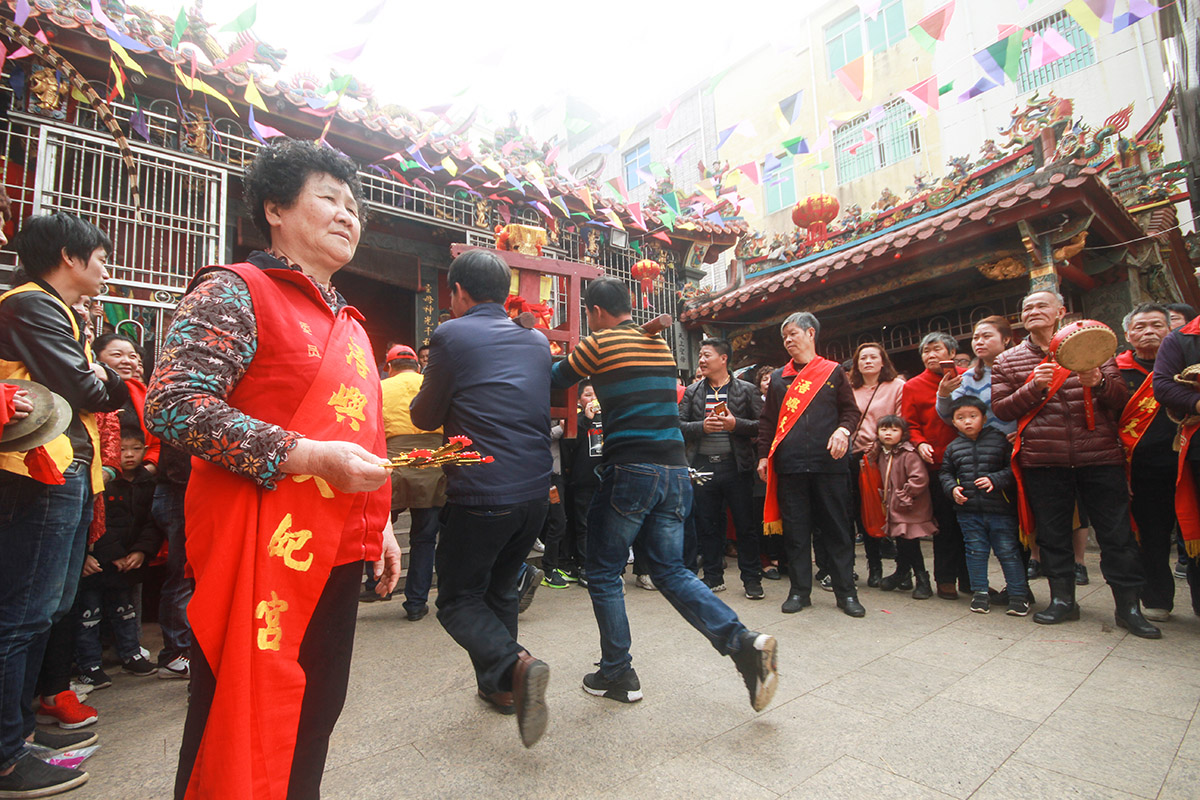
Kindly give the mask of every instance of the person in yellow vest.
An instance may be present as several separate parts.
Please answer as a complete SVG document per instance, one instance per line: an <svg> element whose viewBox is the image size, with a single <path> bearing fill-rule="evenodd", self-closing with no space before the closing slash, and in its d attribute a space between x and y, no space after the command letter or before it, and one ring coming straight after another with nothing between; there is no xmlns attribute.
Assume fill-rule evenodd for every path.
<svg viewBox="0 0 1200 800"><path fill-rule="evenodd" d="M442 468L401 468L394 469L392 476L392 520L406 509L410 512L411 524L409 535L410 553L404 591L407 620L417 622L428 614L428 597L432 581L440 511L445 502L445 477ZM408 345L397 344L388 351L386 365L388 376L382 382L382 404L388 456L392 458L416 448L435 450L443 444L442 428L426 432L412 423L409 407L422 385L423 377L419 370L419 357ZM367 587L360 599L367 601L380 598L373 590L373 580L368 576Z"/></svg>
<svg viewBox="0 0 1200 800"><path fill-rule="evenodd" d="M51 733L35 729L35 714L30 704L36 693L42 697L37 713L71 731L96 721L96 710L80 704L68 683L73 630L64 618L73 604L83 565L94 491L103 490L97 427L92 412L118 410L130 399L123 381L110 367L91 363L84 346L83 322L71 308L84 295L98 295L108 277L105 262L113 247L109 237L92 224L69 214L58 213L25 220L15 244L27 280L0 297L0 379L29 379L42 384L65 399L74 413L65 434L32 451L0 453L0 644L0 794L7 797L46 796L73 788L88 780L85 772L51 765L29 754L27 741L61 750L83 746L96 740L95 733ZM63 667L35 682L44 659Z"/></svg>

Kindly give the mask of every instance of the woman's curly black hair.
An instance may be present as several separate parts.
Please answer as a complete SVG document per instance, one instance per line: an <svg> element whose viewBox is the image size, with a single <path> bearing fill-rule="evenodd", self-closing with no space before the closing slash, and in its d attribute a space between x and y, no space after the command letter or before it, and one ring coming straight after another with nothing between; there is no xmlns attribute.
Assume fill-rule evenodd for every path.
<svg viewBox="0 0 1200 800"><path fill-rule="evenodd" d="M250 209L254 224L269 241L271 237L271 230L266 218L263 202L272 201L286 208L294 204L309 176L313 174L327 174L347 185L351 191L358 206L358 213L361 223L366 221L366 210L362 187L357 176L357 165L342 153L311 141L291 139L284 139L261 149L250 166L246 169L243 181L245 200Z"/></svg>

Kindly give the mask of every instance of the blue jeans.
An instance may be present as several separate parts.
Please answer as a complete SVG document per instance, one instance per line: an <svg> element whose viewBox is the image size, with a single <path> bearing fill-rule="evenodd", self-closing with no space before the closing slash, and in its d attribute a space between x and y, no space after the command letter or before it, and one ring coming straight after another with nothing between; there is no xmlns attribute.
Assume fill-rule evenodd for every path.
<svg viewBox="0 0 1200 800"><path fill-rule="evenodd" d="M77 613L77 625L75 633L75 660L81 671L102 665L102 648L100 634L100 622L102 618L107 620L113 632L118 656L124 662L140 654L140 648L133 588L105 586L98 583L85 581L79 590L75 605Z"/></svg>
<svg viewBox="0 0 1200 800"><path fill-rule="evenodd" d="M185 575L186 557L184 502L187 487L170 484L158 484L155 489L152 507L152 515L155 522L164 532L168 543L168 554L165 577L160 595L159 618L163 639L163 646L158 656L159 662L165 664L177 656L190 654L192 635L186 612L194 590L195 580Z"/></svg>
<svg viewBox="0 0 1200 800"><path fill-rule="evenodd" d="M617 680L631 665L631 637L622 590L622 577L630 548L636 540L641 543L652 580L661 593L690 624L706 636L720 653L728 656L740 648L740 637L747 630L732 610L722 602L683 563L684 522L691 508L692 488L687 468L640 463L612 465L602 469L601 484L589 508L588 523L589 536L586 565L589 591L600 633L602 653L600 669L605 678Z"/></svg>
<svg viewBox="0 0 1200 800"><path fill-rule="evenodd" d="M404 590L406 599L404 605L406 611L416 611L427 605L433 574L439 522L440 506L431 508L410 508L411 524L409 535L409 561Z"/></svg>
<svg viewBox="0 0 1200 800"><path fill-rule="evenodd" d="M988 578L988 564L989 552L994 552L1002 568L1010 597L1028 597L1027 577L1020 554L1017 516L1010 515L958 512L958 522L963 534L967 567L973 592L987 592L989 587Z"/></svg>
<svg viewBox="0 0 1200 800"><path fill-rule="evenodd" d="M92 516L92 496L88 466L75 462L65 470L65 485L48 485L12 473L0 472L0 577L0 770L8 768L23 755L24 738L34 731L33 695L51 625L64 617L73 604L85 554L87 532Z"/></svg>

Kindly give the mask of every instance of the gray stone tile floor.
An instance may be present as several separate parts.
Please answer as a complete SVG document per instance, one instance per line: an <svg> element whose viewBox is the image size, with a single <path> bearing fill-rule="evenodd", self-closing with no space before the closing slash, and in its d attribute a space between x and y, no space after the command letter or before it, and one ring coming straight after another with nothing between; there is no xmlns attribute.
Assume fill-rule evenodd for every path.
<svg viewBox="0 0 1200 800"><path fill-rule="evenodd" d="M1200 619L1192 614L1186 586L1177 584L1177 608L1160 641L1140 641L1113 626L1111 594L1101 580L1096 553L1088 553L1092 585L1080 588L1081 621L1048 628L995 610L987 616L969 613L969 599L915 601L907 594L860 588L867 618L852 620L835 609L832 595L815 590L813 607L793 616L780 613L788 584L766 581L766 601L750 601L736 590L736 567L726 573L730 588L722 596L751 628L771 633L780 641L780 685L772 706L755 715L736 671L656 593L637 588L627 574L627 605L645 701L629 706L586 695L579 682L598 657L598 639L586 589L540 590L521 620L521 643L553 668L548 697L552 722L543 740L528 751L520 745L514 719L493 713L476 699L469 661L432 616L414 624L405 620L399 599L361 606L348 701L331 743L322 792L325 798L610 798L970 798L977 800L1020 798L1200 798ZM134 678L117 671L113 687L93 693L102 747L86 766L92 780L68 796L76 800L169 797L186 704L184 682ZM157 629L147 624L144 645L156 648ZM1041 608L1048 594L1044 580L1034 584ZM993 585L1003 585L998 568L993 565Z"/></svg>

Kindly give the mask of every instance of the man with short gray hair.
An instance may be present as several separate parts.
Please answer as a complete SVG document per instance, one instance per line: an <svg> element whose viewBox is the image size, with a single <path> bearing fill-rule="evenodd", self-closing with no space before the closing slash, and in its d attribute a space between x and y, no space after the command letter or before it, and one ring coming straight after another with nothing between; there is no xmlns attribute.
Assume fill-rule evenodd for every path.
<svg viewBox="0 0 1200 800"><path fill-rule="evenodd" d="M759 426L759 476L768 484L764 508L764 534L782 534L789 558L790 594L782 606L783 613L795 613L811 605L813 532L819 529L827 547L829 570L838 607L851 617L865 616L854 585L848 456L850 436L861 416L851 387L840 365L816 355L819 321L809 312L798 312L789 316L781 326L784 348L792 358L787 365L771 374Z"/></svg>

